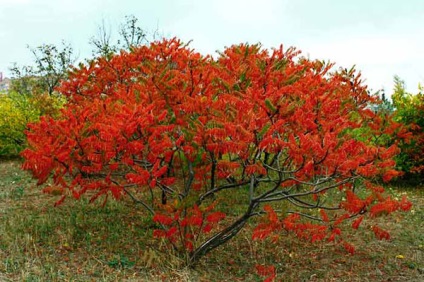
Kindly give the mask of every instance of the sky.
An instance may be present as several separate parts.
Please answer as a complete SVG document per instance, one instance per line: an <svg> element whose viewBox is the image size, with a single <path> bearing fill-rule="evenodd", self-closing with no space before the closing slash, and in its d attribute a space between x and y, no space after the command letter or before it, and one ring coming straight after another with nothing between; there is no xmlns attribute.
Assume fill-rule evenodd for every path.
<svg viewBox="0 0 424 282"><path fill-rule="evenodd" d="M0 71L10 77L9 67L15 62L19 65L30 65L34 61L27 46L36 47L44 43L60 45L63 39L71 44L80 60L91 57L93 47L89 43L90 39L98 33L99 26L104 22L111 33L116 35L127 14L138 18L141 27L149 32L157 31L166 37L178 37L187 42L192 40L190 46L203 54L213 54L227 46L240 43L261 43L264 48L278 47L281 43L286 48L294 46L312 59L317 59L335 62L337 67L349 68L355 64L371 91L376 91L383 88L388 96L392 92L394 75L400 76L405 82L408 91L414 93L418 92L418 83L424 84L424 0L265 0L118 0L0 0Z"/></svg>

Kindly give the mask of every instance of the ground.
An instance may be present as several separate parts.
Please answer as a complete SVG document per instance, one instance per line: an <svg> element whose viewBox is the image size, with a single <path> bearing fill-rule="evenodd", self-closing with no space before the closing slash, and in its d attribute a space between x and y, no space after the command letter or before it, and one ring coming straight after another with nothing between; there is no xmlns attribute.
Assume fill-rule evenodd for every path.
<svg viewBox="0 0 424 282"><path fill-rule="evenodd" d="M346 235L357 248L356 255L350 255L341 248L330 243L311 243L299 241L290 234L283 234L278 242L251 240L251 232L247 228L233 240L206 256L194 270L181 267L181 261L168 250L165 244L152 238L151 219L141 210L129 201L109 201L103 208L101 202L90 204L87 200L69 201L58 207L53 206L58 197L44 194L27 173L20 171L20 162L16 160L0 161L0 281L262 281L263 277L256 275L255 264L275 265L277 274L276 281L424 281L424 187L402 188L389 188L388 192L397 198L406 193L414 205L412 211L366 221L359 231ZM391 231L391 239L387 241L377 241L368 230L375 223Z"/></svg>

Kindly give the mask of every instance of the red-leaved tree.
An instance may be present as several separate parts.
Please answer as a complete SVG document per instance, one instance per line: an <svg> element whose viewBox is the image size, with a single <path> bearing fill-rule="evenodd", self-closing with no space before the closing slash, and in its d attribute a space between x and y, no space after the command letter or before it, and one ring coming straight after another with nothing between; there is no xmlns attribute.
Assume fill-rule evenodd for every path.
<svg viewBox="0 0 424 282"><path fill-rule="evenodd" d="M375 216L401 209L408 210L411 204L405 199L398 201L385 196L383 187L377 184L378 178L387 181L397 175L392 157L398 153L396 145L386 148L356 137L352 130L366 126L380 133L383 122L366 106L374 101L353 71L331 71L333 65L300 57L293 48L265 50L256 45L238 45L227 48L217 59L197 53L176 39L158 42L116 55L109 59L99 58L88 65L74 70L58 90L67 97L68 102L60 118L43 117L40 122L31 125L27 134L29 146L22 154L25 159L23 168L31 171L41 185L52 176L55 185L45 187L44 191L61 191L63 195L56 204L71 196L77 199L84 194L90 195L91 199L128 196L150 213L157 225L154 236L165 239L184 255L189 265L194 265L201 257L234 237L252 217L260 217L251 239L261 239L280 234L284 229L312 242L323 240L335 241L352 253L354 248L342 238L343 221L354 219L352 227L357 229L365 215ZM374 233L381 239L387 239L389 233L375 226ZM385 126L391 126L391 121L384 121Z"/></svg>

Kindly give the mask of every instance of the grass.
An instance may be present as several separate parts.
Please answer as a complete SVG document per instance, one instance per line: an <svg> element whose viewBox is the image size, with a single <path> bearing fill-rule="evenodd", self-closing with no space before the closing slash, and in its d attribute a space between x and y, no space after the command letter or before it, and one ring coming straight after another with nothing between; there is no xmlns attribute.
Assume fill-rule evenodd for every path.
<svg viewBox="0 0 424 282"><path fill-rule="evenodd" d="M394 197L400 197L405 192L414 204L412 212L405 214L394 214L390 219L382 217L364 222L359 232L346 234L356 246L357 252L353 257L337 246L327 243L310 243L299 241L289 234L285 234L275 243L268 241L252 241L249 230L244 230L233 240L206 256L195 269L181 268L181 261L168 250L163 242L152 238L152 222L144 211L134 207L130 201L109 201L103 208L100 203L89 204L86 200L68 201L58 207L52 207L57 198L42 193L28 175L20 170L18 160L0 161L0 281L259 281L263 280L255 272L255 264L273 264L277 270L277 281L424 281L424 187L412 189L389 189ZM390 230L392 237L390 241L376 241L368 229L376 223Z"/></svg>

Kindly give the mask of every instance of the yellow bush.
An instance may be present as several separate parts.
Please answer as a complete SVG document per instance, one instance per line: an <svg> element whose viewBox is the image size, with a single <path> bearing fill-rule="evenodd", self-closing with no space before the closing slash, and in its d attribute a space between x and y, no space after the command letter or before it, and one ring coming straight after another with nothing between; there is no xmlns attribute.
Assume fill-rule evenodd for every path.
<svg viewBox="0 0 424 282"><path fill-rule="evenodd" d="M28 123L36 121L43 115L50 115L55 116L59 114L61 108L65 102L64 98L57 96L50 96L46 94L34 95L23 95L12 92L8 94L0 94L0 156L11 156L18 155L25 146L26 142L24 131L26 130Z"/></svg>

